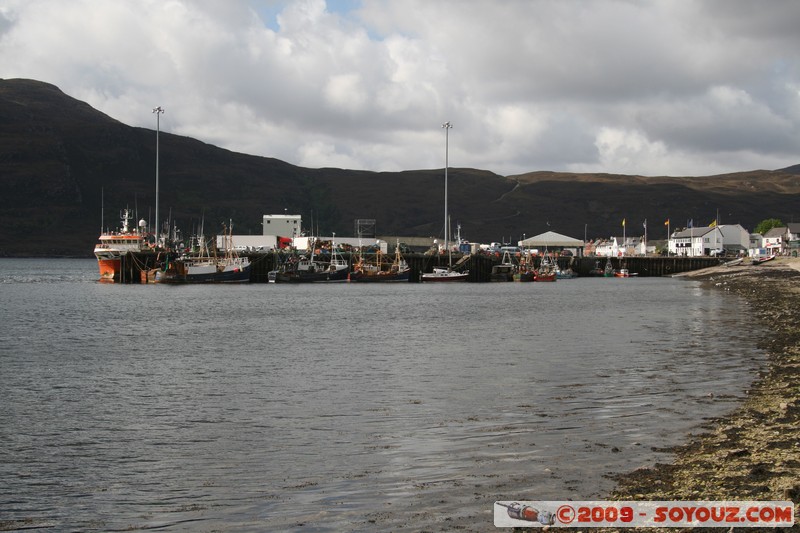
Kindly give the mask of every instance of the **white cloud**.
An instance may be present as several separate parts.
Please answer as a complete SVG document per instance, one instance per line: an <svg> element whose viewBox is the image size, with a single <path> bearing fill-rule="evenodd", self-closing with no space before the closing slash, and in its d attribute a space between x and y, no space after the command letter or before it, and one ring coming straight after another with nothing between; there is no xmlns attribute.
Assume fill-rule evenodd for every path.
<svg viewBox="0 0 800 533"><path fill-rule="evenodd" d="M542 169L689 175L795 165L800 149L800 36L792 24L800 15L800 3L782 0L771 2L768 10L747 1L675 2L668 0L640 3L617 0L572 3L555 0L484 2L405 0L364 0L361 4L319 0L246 0L223 2L200 0L6 0L0 8L0 78L23 77L47 81L115 118L135 126L154 127L151 108L164 105L163 128L241 152L280 158L292 164L378 170L440 168L443 164L442 121L455 123L450 150L452 164L511 174Z"/></svg>

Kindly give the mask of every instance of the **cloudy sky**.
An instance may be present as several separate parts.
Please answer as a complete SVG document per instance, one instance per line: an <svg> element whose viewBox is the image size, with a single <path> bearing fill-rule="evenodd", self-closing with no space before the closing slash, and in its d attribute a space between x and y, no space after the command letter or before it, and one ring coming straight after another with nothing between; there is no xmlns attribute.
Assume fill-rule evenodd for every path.
<svg viewBox="0 0 800 533"><path fill-rule="evenodd" d="M161 130L192 137L236 151L279 158L295 165L390 171L444 167L445 121L449 121L449 165L480 168L507 175L536 170L579 171L655 175L704 175L761 168L774 169L800 163L800 2L793 0L754 1L499 0L0 0L0 78L33 78L57 85L66 93L127 124L156 129L152 107L162 106Z"/></svg>

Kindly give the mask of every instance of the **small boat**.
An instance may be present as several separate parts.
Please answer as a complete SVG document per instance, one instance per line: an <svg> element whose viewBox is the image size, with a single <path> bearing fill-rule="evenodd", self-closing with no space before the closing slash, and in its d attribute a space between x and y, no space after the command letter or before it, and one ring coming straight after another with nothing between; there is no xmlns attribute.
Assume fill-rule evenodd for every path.
<svg viewBox="0 0 800 533"><path fill-rule="evenodd" d="M617 271L614 274L615 277L625 278L630 277L630 274L628 269L626 268L622 268Z"/></svg>
<svg viewBox="0 0 800 533"><path fill-rule="evenodd" d="M101 280L110 281L119 281L121 273L122 256L133 253L151 250L145 232L146 223L143 219L138 223L138 228L130 228L130 222L133 217L129 209L124 209L120 215L122 228L112 232L102 232L94 249L94 254L97 259Z"/></svg>
<svg viewBox="0 0 800 533"><path fill-rule="evenodd" d="M752 264L754 265L758 265L775 259L777 255L773 254L772 255L766 256L757 256L752 259Z"/></svg>
<svg viewBox="0 0 800 533"><path fill-rule="evenodd" d="M469 272L457 272L448 268L444 268L434 267L432 272L422 274L421 281L426 282L457 282L468 280Z"/></svg>
<svg viewBox="0 0 800 533"><path fill-rule="evenodd" d="M577 273L569 267L561 269L556 262L555 266L557 279L572 279L577 277Z"/></svg>
<svg viewBox="0 0 800 533"><path fill-rule="evenodd" d="M400 253L399 240L396 245L394 261L385 267L381 260L381 255L380 251L376 252L375 263L366 263L362 258L353 266L353 271L348 274L347 280L350 282L408 282L410 277L410 268Z"/></svg>

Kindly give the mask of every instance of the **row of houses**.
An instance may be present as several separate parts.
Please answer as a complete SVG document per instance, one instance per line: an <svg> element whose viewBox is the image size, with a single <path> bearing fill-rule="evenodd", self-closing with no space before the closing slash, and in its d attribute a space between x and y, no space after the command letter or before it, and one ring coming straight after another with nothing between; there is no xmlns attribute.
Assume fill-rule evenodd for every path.
<svg viewBox="0 0 800 533"><path fill-rule="evenodd" d="M645 242L645 238L636 236L622 238L616 237L586 242L584 249L584 255L610 256L645 255L656 253L658 248L666 249L670 255L681 256L714 256L792 255L800 255L800 223L791 223L786 226L773 228L764 235L749 232L739 224L723 225L711 225L707 227L690 227L673 232L667 241L651 241Z"/></svg>
<svg viewBox="0 0 800 533"><path fill-rule="evenodd" d="M673 256L716 256L773 255L800 255L800 223L791 223L786 226L772 229L764 235L749 232L739 224L718 225L713 223L706 227L690 227L672 232L667 241L647 241L646 237L636 236L614 237L589 241L584 241L550 231L521 241L517 245L523 249L569 250L578 255L613 256L648 255L666 251ZM301 215L279 214L263 216L263 235L248 236L236 235L234 240L237 247L268 250L279 247L286 240L299 247L303 239L301 231ZM382 249L387 248L386 239L376 239L374 233L374 221L358 220L355 233L365 238L337 238L336 242L359 246L367 242L378 243ZM419 246L426 249L437 244L435 240L423 239ZM372 224L365 226L366 221Z"/></svg>

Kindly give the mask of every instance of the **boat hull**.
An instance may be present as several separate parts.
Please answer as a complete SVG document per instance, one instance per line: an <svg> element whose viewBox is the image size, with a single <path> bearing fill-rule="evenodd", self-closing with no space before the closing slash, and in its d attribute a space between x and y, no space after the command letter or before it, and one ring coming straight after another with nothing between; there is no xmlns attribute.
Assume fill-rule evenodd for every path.
<svg viewBox="0 0 800 533"><path fill-rule="evenodd" d="M121 258L115 258L111 259L107 258L98 258L98 263L100 278L103 280L115 280L120 278Z"/></svg>
<svg viewBox="0 0 800 533"><path fill-rule="evenodd" d="M242 283L250 281L250 264L240 265L228 265L221 269L211 265L199 267L185 266L178 262L175 266L163 272L159 271L155 272L155 283Z"/></svg>
<svg viewBox="0 0 800 533"><path fill-rule="evenodd" d="M514 280L521 282L535 282L535 273L531 271L525 271L514 274Z"/></svg>
<svg viewBox="0 0 800 533"><path fill-rule="evenodd" d="M302 283L339 282L343 282L347 281L349 271L345 268L333 270L324 270L311 272L303 271L295 271L284 273L276 277L276 281L281 282Z"/></svg>
<svg viewBox="0 0 800 533"><path fill-rule="evenodd" d="M469 273L464 271L463 273L441 269L435 269L434 272L422 274L421 279L422 282L462 282L467 280Z"/></svg>
<svg viewBox="0 0 800 533"><path fill-rule="evenodd" d="M410 270L406 270L404 271L391 273L389 272L382 272L369 274L357 271L348 273L348 282L408 282L410 278Z"/></svg>

